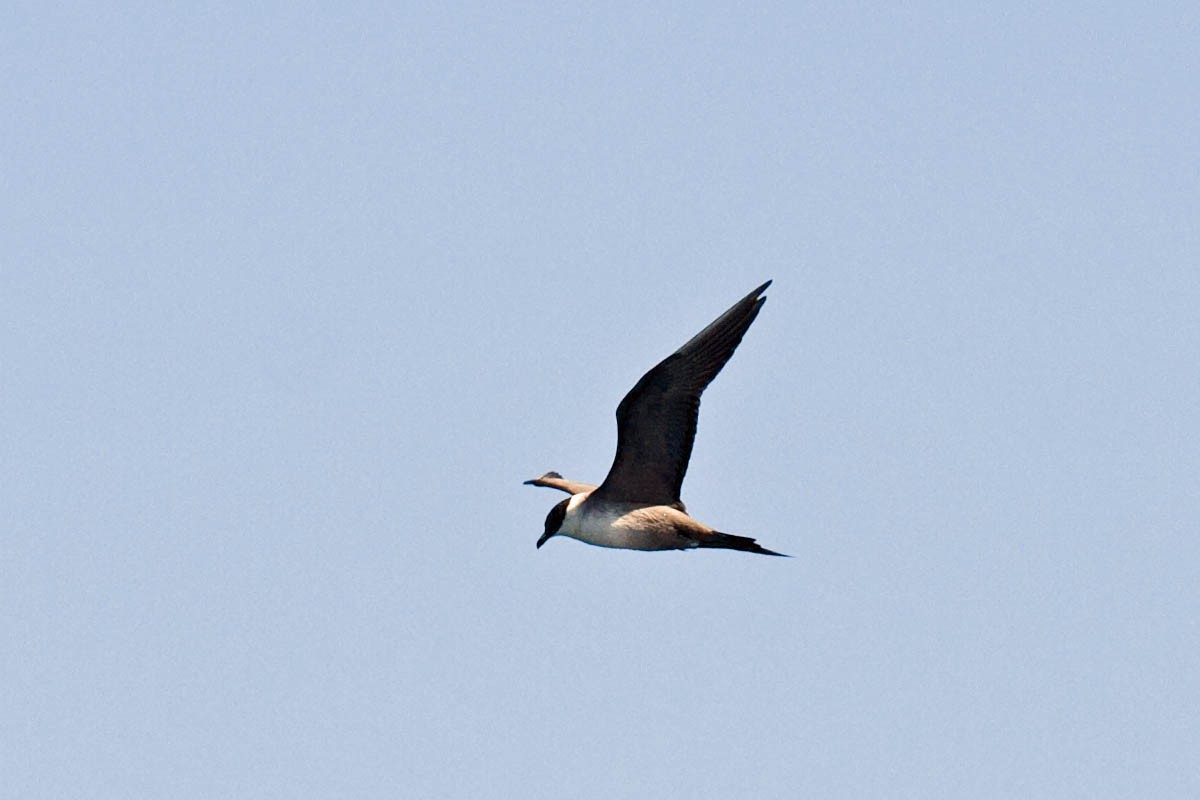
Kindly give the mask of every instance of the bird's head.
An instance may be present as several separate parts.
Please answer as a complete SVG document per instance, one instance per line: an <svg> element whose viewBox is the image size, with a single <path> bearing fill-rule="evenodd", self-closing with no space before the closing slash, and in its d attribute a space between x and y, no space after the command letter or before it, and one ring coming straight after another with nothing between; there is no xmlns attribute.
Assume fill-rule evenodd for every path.
<svg viewBox="0 0 1200 800"><path fill-rule="evenodd" d="M559 532L565 518L570 497L558 503L551 509L546 518L544 532L537 542L537 548L539 548L548 540Z"/></svg>

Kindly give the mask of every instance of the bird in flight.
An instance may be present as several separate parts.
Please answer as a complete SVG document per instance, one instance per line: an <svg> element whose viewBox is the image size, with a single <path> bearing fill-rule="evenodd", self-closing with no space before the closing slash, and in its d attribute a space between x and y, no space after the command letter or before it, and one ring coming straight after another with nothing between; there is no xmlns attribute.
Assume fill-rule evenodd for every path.
<svg viewBox="0 0 1200 800"><path fill-rule="evenodd" d="M776 556L785 555L760 547L753 538L720 532L690 517L679 496L695 438L701 394L729 360L767 298L760 296L772 282L767 280L642 377L617 407L618 437L616 456L607 476L600 487L568 480L551 471L524 484L558 489L571 495L554 506L546 518L544 532L537 542L537 548L558 534L597 546L651 551L702 548L722 548Z"/></svg>

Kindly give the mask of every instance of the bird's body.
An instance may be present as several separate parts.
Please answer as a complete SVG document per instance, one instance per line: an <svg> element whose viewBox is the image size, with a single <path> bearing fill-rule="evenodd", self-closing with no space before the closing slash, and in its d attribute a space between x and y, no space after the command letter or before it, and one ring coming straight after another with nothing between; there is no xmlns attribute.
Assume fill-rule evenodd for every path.
<svg viewBox="0 0 1200 800"><path fill-rule="evenodd" d="M753 539L720 532L690 517L679 495L694 441L701 393L729 359L765 301L761 294L770 285L770 280L737 303L668 358L645 374L617 407L618 445L615 460L605 481L599 487L567 480L554 471L525 483L564 491L572 496L556 505L547 516L544 533L536 545L540 548L550 537L561 535L601 547L641 550L670 550L700 548L724 548L770 555L782 555L760 547Z"/></svg>
<svg viewBox="0 0 1200 800"><path fill-rule="evenodd" d="M596 546L640 550L663 550L684 549L698 546L699 536L711 530L675 507L663 505L639 505L635 503L603 502L588 502L590 493L574 494L568 501L565 516L558 533Z"/></svg>

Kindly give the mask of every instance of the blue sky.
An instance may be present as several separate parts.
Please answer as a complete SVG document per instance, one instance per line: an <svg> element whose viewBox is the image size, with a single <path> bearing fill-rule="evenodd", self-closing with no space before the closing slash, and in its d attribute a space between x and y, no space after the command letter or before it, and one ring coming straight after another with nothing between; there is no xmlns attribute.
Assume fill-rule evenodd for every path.
<svg viewBox="0 0 1200 800"><path fill-rule="evenodd" d="M1200 95L1199 14L1190 4L1013 6L973 10L914 5L543 5L30 6L11 9L1 32L4 224L0 230L0 625L0 795L7 797L689 797L1193 797L1200 793L1200 421ZM684 498L697 518L796 557L610 551L561 539L533 548L556 493L520 485L549 468L586 482L602 479L615 447L614 407L639 375L768 277L770 299L736 355L706 394Z"/></svg>

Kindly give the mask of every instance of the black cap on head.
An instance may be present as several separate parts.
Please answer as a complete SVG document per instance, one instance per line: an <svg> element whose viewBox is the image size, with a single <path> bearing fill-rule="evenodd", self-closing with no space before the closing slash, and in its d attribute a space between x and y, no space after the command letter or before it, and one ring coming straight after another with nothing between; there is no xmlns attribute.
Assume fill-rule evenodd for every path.
<svg viewBox="0 0 1200 800"><path fill-rule="evenodd" d="M571 499L568 498L555 505L548 514L545 521L545 527L544 532L537 542L537 548L539 548L550 538L558 532L565 518L567 507Z"/></svg>

